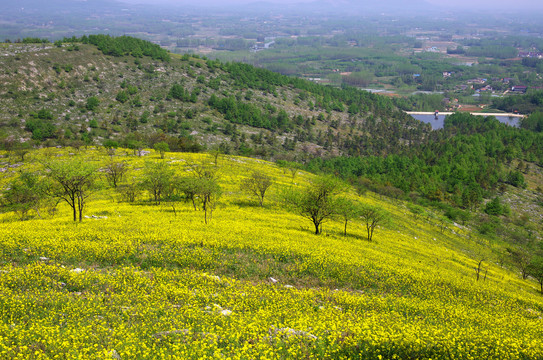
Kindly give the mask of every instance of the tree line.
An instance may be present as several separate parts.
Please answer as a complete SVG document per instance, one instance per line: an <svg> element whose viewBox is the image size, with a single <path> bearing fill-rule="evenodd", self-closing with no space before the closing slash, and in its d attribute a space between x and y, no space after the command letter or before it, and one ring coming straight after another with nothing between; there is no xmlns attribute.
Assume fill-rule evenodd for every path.
<svg viewBox="0 0 543 360"><path fill-rule="evenodd" d="M123 36L115 37L108 35L99 34L97 35L85 35L79 38L73 37L64 39L59 41L59 44L66 43L77 43L90 44L96 46L103 54L117 57L124 56L132 56L138 58L145 56L150 57L155 60L160 60L168 62L171 60L170 53L156 44L151 43L151 42L128 36Z"/></svg>
<svg viewBox="0 0 543 360"><path fill-rule="evenodd" d="M447 117L443 130L432 132L429 137L420 144L415 145L387 156L339 157L328 159L315 158L308 162L307 169L311 171L321 171L338 174L346 179L369 179L365 184L372 187L391 185L401 191L402 197L413 192L430 200L444 201L465 209L471 209L477 206L503 183L522 188L526 186L524 176L525 168L521 170L515 169L507 170L505 166L516 159L543 164L543 139L540 133L510 127L491 117L485 118L468 114L457 113Z"/></svg>
<svg viewBox="0 0 543 360"><path fill-rule="evenodd" d="M516 96L499 97L492 100L493 105L498 109L509 112L518 112L524 114L530 114L539 111L543 111L543 91L539 90L532 90L527 93L528 94Z"/></svg>
<svg viewBox="0 0 543 360"><path fill-rule="evenodd" d="M98 180L101 175L113 190L118 193L122 201L135 202L145 191L149 196L149 202L156 205L163 203L168 204L176 216L179 203L190 203L195 211L202 210L205 224L210 221L217 202L222 193L218 163L220 156L219 150L214 155L215 163L190 164L187 168L189 175L179 175L174 167L163 159L163 153L166 149L162 148L160 161L146 161L137 178L130 176L132 170L127 162L114 159L114 151L110 151L111 158L101 166L93 162L83 161L76 157L60 160L48 159L41 162L39 170L22 170L2 191L2 204L5 211L14 211L23 221L32 210L40 217L43 210L53 213L60 202L65 202L71 209L73 222L82 222L89 198L99 189ZM333 176L316 177L306 186L301 188L292 186L281 190L280 200L289 210L311 221L315 228L315 234L321 234L323 224L331 220L342 221L344 225L344 235L347 235L347 224L355 220L365 224L368 241L372 241L374 232L377 226L384 223L388 216L383 210L351 200L343 195L347 189L347 184ZM239 184L239 189L254 198L259 206L263 208L266 195L275 182L272 177L260 172L254 172L244 177ZM294 163L284 162L278 164L291 172L293 179L299 167Z"/></svg>

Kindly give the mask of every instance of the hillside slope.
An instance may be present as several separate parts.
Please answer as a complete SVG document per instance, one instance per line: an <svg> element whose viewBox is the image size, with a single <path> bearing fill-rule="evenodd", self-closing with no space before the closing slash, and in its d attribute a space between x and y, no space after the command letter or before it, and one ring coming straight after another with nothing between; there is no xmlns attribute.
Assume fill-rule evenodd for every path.
<svg viewBox="0 0 543 360"><path fill-rule="evenodd" d="M102 167L110 160L124 161L132 168L126 179L142 178L145 164L165 161L179 175L190 176L196 164L206 163L216 169L222 194L209 224L205 225L202 212L193 209L191 204L177 203L175 213L168 201L156 206L144 193L133 203L124 203L101 176L88 204L83 223L73 223L68 206L60 205L55 215L30 213L30 219L21 222L13 212L1 215L0 236L0 353L4 359L88 358L155 359L251 358L282 359L318 358L323 359L482 359L538 359L543 353L542 334L543 299L534 280L522 281L519 275L498 264L504 244L488 241L460 225L444 222L432 212L423 217L413 216L403 201L392 201L369 192L361 196L349 188L347 195L353 200L378 207L387 213L391 221L377 228L373 242L365 240L365 229L358 220L351 223L345 237L341 220L326 222L322 236L313 235L310 221L285 210L280 197L285 188L300 189L314 181L313 175L300 171L294 176L271 163L249 158L226 156L217 159L207 154L167 153L163 161L153 150L141 158L121 149L111 156L103 150L78 151L68 148L33 151L19 167L6 170L4 183L15 177L21 169L40 170L39 162L72 158ZM274 182L262 207L240 190L240 183L253 172L269 175ZM478 282L474 270L482 259L482 272Z"/></svg>
<svg viewBox="0 0 543 360"><path fill-rule="evenodd" d="M227 64L186 56L182 57L171 55L170 61L157 60L138 51L119 52L81 43L66 43L60 47L49 44L0 44L0 124L4 130L4 138L14 135L18 139L40 143L78 146L81 142L102 144L108 140L130 147L139 142L151 147L158 141L167 140L172 150L195 150L220 147L225 152L274 158L287 156L302 159L329 154L374 154L390 152L412 142L421 141L429 131L428 127L397 110L389 99L352 89L333 89L240 64ZM95 35L98 44L104 39Z"/></svg>

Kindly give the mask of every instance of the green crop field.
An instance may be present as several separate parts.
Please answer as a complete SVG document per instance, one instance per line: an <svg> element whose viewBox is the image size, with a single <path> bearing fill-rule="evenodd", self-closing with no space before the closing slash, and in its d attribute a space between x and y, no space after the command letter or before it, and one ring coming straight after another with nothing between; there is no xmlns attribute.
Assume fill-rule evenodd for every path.
<svg viewBox="0 0 543 360"><path fill-rule="evenodd" d="M371 242L367 240L365 224L355 219L350 222L345 236L341 219L325 221L321 235L314 235L313 223L284 206L282 193L288 190L299 191L315 182L315 175L299 171L294 174L272 163L249 158L203 154L166 153L164 160L154 151L140 157L127 150L117 150L114 155L95 149L77 151L66 148L33 150L18 167L5 167L2 181L4 188L24 169L46 174L43 164L73 159L96 167L96 178L85 204L82 222L72 220L72 209L62 201L54 210L29 211L21 221L21 215L9 211L0 215L0 359L508 359L540 359L543 355L543 301L538 282L522 280L520 275L502 265L499 260L505 245L483 239L466 227L441 220L430 211L415 217L403 202L380 197L370 192L360 195L347 187L344 197L379 208L389 219L377 227ZM164 163L180 177L190 177L201 164L212 168L222 192L206 225L202 208L183 201L149 201L150 194L141 191L134 202L125 202L106 180L103 168L112 160L125 163L130 169L123 182L140 181L149 163ZM241 190L239 185L254 171L274 180L261 207L256 199ZM482 259L479 277L475 273Z"/></svg>

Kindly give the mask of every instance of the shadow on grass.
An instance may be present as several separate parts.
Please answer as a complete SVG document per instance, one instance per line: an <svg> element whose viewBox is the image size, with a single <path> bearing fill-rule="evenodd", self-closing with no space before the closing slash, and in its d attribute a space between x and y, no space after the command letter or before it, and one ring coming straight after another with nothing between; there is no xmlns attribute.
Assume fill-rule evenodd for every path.
<svg viewBox="0 0 543 360"><path fill-rule="evenodd" d="M330 236L333 236L339 239L345 239L362 241L369 242L367 238L367 236L362 236L347 232L345 235L343 231L332 231L331 233L330 231Z"/></svg>
<svg viewBox="0 0 543 360"><path fill-rule="evenodd" d="M265 209L269 208L266 203L265 201L262 207L256 200L236 200L232 202L232 205L238 206L241 208L260 208Z"/></svg>

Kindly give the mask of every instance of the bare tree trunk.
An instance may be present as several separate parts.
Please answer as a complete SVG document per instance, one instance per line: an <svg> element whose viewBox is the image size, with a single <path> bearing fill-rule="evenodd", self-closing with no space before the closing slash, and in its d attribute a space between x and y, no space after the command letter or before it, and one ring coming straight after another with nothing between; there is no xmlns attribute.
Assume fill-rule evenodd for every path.
<svg viewBox="0 0 543 360"><path fill-rule="evenodd" d="M79 222L82 222L82 215L84 204L84 199L80 198L78 198L78 203L77 201L78 206L79 218Z"/></svg>
<svg viewBox="0 0 543 360"><path fill-rule="evenodd" d="M195 211L197 211L197 207L195 202L194 197L191 198L193 206Z"/></svg>
<svg viewBox="0 0 543 360"><path fill-rule="evenodd" d="M373 234L375 226L373 224L369 224L368 226L367 224L368 241L372 242Z"/></svg>
<svg viewBox="0 0 543 360"><path fill-rule="evenodd" d="M207 218L208 208L209 204L208 203L209 199L207 195L204 195L202 205L202 207L204 211L204 216L205 224L207 224L208 223Z"/></svg>
<svg viewBox="0 0 543 360"><path fill-rule="evenodd" d="M478 262L478 266L475 270L476 272L476 276L478 282L479 281L481 269L482 264L483 260L480 260L479 264Z"/></svg>

